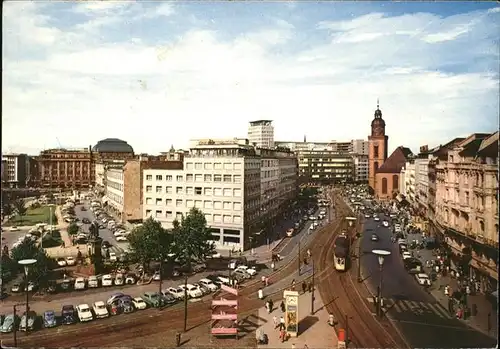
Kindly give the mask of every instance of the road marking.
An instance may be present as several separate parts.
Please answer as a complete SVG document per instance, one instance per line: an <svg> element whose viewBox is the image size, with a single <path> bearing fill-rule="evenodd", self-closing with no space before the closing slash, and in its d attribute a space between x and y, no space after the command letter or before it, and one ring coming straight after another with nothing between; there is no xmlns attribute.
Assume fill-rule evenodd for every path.
<svg viewBox="0 0 500 349"><path fill-rule="evenodd" d="M387 299L385 304L387 309L389 309L398 313L412 313L416 315L434 314L439 317L445 319L454 319L453 315L448 313L446 309L442 305L438 303L431 303L414 301L404 300L395 301L391 299ZM373 303L373 297L368 297L367 299L369 303Z"/></svg>

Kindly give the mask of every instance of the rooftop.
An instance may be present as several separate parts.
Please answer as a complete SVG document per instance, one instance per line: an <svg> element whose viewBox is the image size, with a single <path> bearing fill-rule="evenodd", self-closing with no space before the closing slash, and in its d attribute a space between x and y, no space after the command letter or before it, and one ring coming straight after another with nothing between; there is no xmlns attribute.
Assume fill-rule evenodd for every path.
<svg viewBox="0 0 500 349"><path fill-rule="evenodd" d="M134 153L133 148L125 141L115 138L108 138L98 142L92 149L92 151L100 153Z"/></svg>
<svg viewBox="0 0 500 349"><path fill-rule="evenodd" d="M400 173L401 169L405 166L406 161L413 155L412 151L408 148L402 146L398 146L394 151L386 160L383 164L378 170L377 173Z"/></svg>

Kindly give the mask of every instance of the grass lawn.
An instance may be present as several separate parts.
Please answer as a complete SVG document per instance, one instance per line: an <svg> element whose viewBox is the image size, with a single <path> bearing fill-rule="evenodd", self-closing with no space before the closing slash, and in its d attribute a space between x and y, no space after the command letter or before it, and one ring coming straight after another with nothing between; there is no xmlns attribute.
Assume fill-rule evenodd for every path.
<svg viewBox="0 0 500 349"><path fill-rule="evenodd" d="M38 223L44 223L48 224L49 222L50 208L47 206L43 206L34 209L28 208L26 214L22 217L16 215L5 224L5 226L32 226ZM54 212L56 208L53 208L52 211L53 216L52 219L52 224L55 225L57 224L57 219Z"/></svg>

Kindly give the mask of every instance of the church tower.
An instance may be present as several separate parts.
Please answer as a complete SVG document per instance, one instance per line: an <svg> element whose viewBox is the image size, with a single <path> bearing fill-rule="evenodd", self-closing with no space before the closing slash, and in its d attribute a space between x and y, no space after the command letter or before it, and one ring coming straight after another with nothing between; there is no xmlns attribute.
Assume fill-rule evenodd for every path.
<svg viewBox="0 0 500 349"><path fill-rule="evenodd" d="M376 186L376 173L379 167L384 163L388 156L387 154L388 150L388 136L385 135L385 122L382 117L382 113L379 107L379 102L377 99L377 108L374 114L374 118L371 123L371 134L368 138L369 142L369 186L374 190Z"/></svg>

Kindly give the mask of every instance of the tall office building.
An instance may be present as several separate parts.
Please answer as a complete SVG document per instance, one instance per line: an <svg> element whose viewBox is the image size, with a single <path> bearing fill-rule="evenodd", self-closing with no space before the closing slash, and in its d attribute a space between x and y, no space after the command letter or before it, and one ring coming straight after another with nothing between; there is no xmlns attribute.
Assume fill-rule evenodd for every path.
<svg viewBox="0 0 500 349"><path fill-rule="evenodd" d="M275 147L274 136L274 127L271 120L258 120L256 121L251 121L248 130L248 137L250 144L259 148L272 149Z"/></svg>

